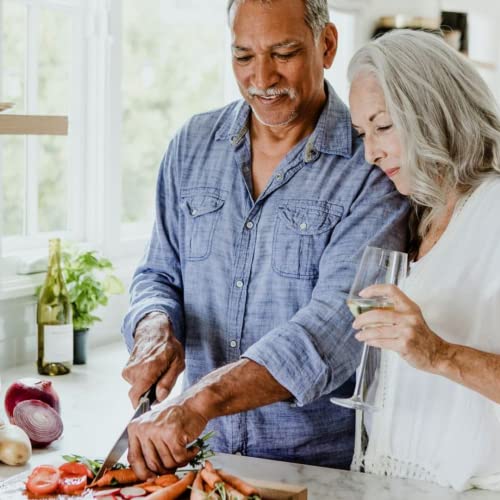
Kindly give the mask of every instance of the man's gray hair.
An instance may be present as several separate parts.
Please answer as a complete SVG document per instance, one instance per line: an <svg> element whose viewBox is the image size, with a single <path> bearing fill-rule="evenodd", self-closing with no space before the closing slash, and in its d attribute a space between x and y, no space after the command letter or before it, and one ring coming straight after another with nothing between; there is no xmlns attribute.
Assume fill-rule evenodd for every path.
<svg viewBox="0 0 500 500"><path fill-rule="evenodd" d="M303 0L305 5L305 22L310 28L316 41L318 40L324 28L330 21L328 4L328 0ZM232 23L232 10L245 1L250 1L248 0L228 0L227 10L230 26ZM259 1L263 4L270 4L274 0L249 0L252 1Z"/></svg>
<svg viewBox="0 0 500 500"><path fill-rule="evenodd" d="M348 77L351 82L359 74L366 72L376 77L383 91L387 108L401 142L404 156L401 167L409 174L412 201L423 208L418 233L421 238L443 209L450 190L464 196L473 191L487 176L500 175L500 116L495 99L488 87L470 61L435 34L411 30L395 30L365 45L353 57L348 68Z"/></svg>

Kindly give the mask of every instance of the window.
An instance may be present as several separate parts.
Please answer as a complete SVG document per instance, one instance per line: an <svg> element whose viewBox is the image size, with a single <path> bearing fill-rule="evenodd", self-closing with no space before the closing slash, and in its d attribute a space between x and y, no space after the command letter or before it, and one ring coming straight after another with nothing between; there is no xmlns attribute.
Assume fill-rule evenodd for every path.
<svg viewBox="0 0 500 500"><path fill-rule="evenodd" d="M78 112L74 104L80 97L80 86L76 81L77 69L83 63L78 51L82 41L78 37L80 30L79 2L68 0L40 0L36 2L25 0L0 0L1 39L0 44L0 101L14 103L13 113L18 114L70 115L74 123L78 122ZM52 233L74 238L79 237L76 222L77 213L72 213L70 200L73 169L78 167L77 148L71 146L77 141L71 136L30 136L10 135L0 136L0 169L2 206L1 231L4 249L8 251L31 246L37 246Z"/></svg>
<svg viewBox="0 0 500 500"><path fill-rule="evenodd" d="M122 132L121 136L122 166L122 236L149 235L153 214L154 193L159 164L168 143L175 133L193 114L217 108L224 104L225 54L229 49L226 38L225 0L141 0L124 0L122 4ZM147 22L143 19L147 12Z"/></svg>
<svg viewBox="0 0 500 500"><path fill-rule="evenodd" d="M161 158L172 136L193 114L217 108L240 96L232 74L229 31L226 24L226 0L8 0L0 0L0 102L15 102L14 113L67 115L69 119L69 136L0 136L0 256L16 255L22 250L46 248L48 237L55 234L67 239L89 243L114 258L121 256L138 258L150 233L153 217L155 183ZM332 18L339 28L341 41L334 67L327 75L341 97L346 98L345 67L352 51L354 22L351 14L332 10Z"/></svg>

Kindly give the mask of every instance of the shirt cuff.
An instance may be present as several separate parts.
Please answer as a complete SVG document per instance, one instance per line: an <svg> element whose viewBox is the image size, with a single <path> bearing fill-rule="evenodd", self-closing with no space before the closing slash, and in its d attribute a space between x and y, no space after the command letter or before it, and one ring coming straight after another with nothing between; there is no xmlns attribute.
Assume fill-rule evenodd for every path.
<svg viewBox="0 0 500 500"><path fill-rule="evenodd" d="M293 396L297 406L303 406L321 397L329 394L346 381L355 371L359 363L362 346L354 337L353 330L347 329L341 336L333 327L329 334L332 342L337 343L326 355L322 355L317 347L318 340L300 325L293 321L273 330L243 353L242 357L250 359L266 368L281 386L285 387Z"/></svg>
<svg viewBox="0 0 500 500"><path fill-rule="evenodd" d="M134 335L137 325L148 313L155 312L161 312L166 314L169 318L172 324L174 334L179 341L183 344L182 331L182 321L180 313L178 312L168 304L164 304L159 301L157 296L144 301L130 308L123 321L122 328L122 333L129 353L131 352L134 346Z"/></svg>

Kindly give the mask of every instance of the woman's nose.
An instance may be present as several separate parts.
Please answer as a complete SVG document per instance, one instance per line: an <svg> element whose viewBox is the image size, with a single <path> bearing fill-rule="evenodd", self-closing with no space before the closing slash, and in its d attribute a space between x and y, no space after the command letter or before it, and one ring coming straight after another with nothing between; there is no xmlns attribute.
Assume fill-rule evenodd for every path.
<svg viewBox="0 0 500 500"><path fill-rule="evenodd" d="M377 141L367 134L364 139L365 158L368 163L373 164L380 166L379 164L381 160L384 156L384 154L382 150L378 144Z"/></svg>

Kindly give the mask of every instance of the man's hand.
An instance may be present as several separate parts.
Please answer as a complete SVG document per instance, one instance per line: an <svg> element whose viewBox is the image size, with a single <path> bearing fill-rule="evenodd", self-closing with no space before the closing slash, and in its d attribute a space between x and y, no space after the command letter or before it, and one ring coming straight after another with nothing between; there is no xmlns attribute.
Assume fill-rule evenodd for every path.
<svg viewBox="0 0 500 500"><path fill-rule="evenodd" d="M152 312L145 316L137 325L134 336L135 344L129 359L122 373L123 378L132 385L128 395L135 409L142 395L157 381L156 397L159 402L167 397L174 385L179 375L185 369L184 352L182 345L174 336L172 325L167 315L160 312Z"/></svg>
<svg viewBox="0 0 500 500"><path fill-rule="evenodd" d="M188 450L187 446L195 440L201 434L207 423L207 419L191 407L188 402L182 400L184 396L180 396L174 400L156 405L153 409L131 422L128 427L129 445L128 460L137 476L142 480L154 475L166 473L178 467L184 466L194 458L198 452L198 448Z"/></svg>

